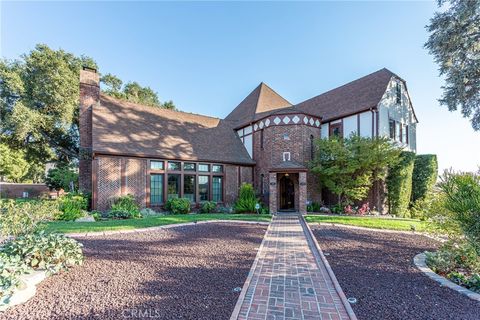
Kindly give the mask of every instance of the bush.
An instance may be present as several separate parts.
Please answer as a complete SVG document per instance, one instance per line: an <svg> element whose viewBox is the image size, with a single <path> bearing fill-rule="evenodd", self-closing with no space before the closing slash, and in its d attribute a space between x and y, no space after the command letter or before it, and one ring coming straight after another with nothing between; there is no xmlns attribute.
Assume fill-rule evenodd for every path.
<svg viewBox="0 0 480 320"><path fill-rule="evenodd" d="M200 213L210 213L215 212L217 207L217 203L214 201L205 201L201 203Z"/></svg>
<svg viewBox="0 0 480 320"><path fill-rule="evenodd" d="M189 199L185 198L170 198L172 199L168 199L165 205L165 209L171 213L174 214L186 214L190 212L190 206L191 204Z"/></svg>
<svg viewBox="0 0 480 320"><path fill-rule="evenodd" d="M137 218L141 218L140 209L133 196L129 194L128 195L122 196L116 199L112 205L110 210L108 216L112 218L123 219Z"/></svg>
<svg viewBox="0 0 480 320"><path fill-rule="evenodd" d="M71 193L58 198L59 204L59 208L61 212L55 217L58 220L72 221L84 216L84 212L88 207L88 199L81 194L77 194Z"/></svg>
<svg viewBox="0 0 480 320"><path fill-rule="evenodd" d="M256 197L254 189L252 185L247 183L243 183L240 188L239 192L239 196L234 206L236 213L246 213L244 212L251 213L256 212L256 204L258 203L258 199Z"/></svg>
<svg viewBox="0 0 480 320"><path fill-rule="evenodd" d="M83 258L82 245L73 239L61 234L49 234L42 231L36 233L20 236L6 243L0 250L0 254L4 254L9 257L17 256L29 267L36 269L45 269L51 273L55 273L73 266L82 264Z"/></svg>
<svg viewBox="0 0 480 320"><path fill-rule="evenodd" d="M319 212L322 206L320 203L314 202L312 202L307 205L307 212Z"/></svg>
<svg viewBox="0 0 480 320"><path fill-rule="evenodd" d="M441 178L440 187L445 198L443 202L445 207L450 213L446 218L452 220L457 223L466 239L475 247L478 255L480 255L480 175L471 173L456 173L447 171Z"/></svg>
<svg viewBox="0 0 480 320"><path fill-rule="evenodd" d="M412 189L412 177L414 166L415 154L412 152L405 152L401 152L400 161L389 169L389 172L386 180L387 188L387 203L390 214L402 217L410 217L409 206Z"/></svg>
<svg viewBox="0 0 480 320"><path fill-rule="evenodd" d="M11 294L16 287L18 287L20 283L19 278L20 275L28 272L29 269L18 255L13 256L9 256L3 253L0 253L0 299Z"/></svg>
<svg viewBox="0 0 480 320"><path fill-rule="evenodd" d="M100 221L102 218L102 213L100 211L94 210L89 213L89 215L95 219L95 221Z"/></svg>
<svg viewBox="0 0 480 320"><path fill-rule="evenodd" d="M415 157L414 166L412 177L412 188L411 201L413 205L417 200L423 199L428 196L432 189L435 184L438 174L438 166L437 159L436 155L428 154L424 155L418 155Z"/></svg>
<svg viewBox="0 0 480 320"><path fill-rule="evenodd" d="M0 202L0 218L1 232L3 236L12 236L14 237L34 232L39 229L42 222L53 219L53 217L59 213L58 208L58 202L46 200L40 201L29 201L18 203L13 200L7 200Z"/></svg>
<svg viewBox="0 0 480 320"><path fill-rule="evenodd" d="M61 167L53 168L49 170L45 179L45 184L51 189L57 190L74 191L78 188L78 174L71 167L67 166L63 166ZM70 190L72 185L74 190Z"/></svg>
<svg viewBox="0 0 480 320"><path fill-rule="evenodd" d="M159 215L161 214L155 211L150 208L145 208L141 210L140 213L142 217L145 217Z"/></svg>

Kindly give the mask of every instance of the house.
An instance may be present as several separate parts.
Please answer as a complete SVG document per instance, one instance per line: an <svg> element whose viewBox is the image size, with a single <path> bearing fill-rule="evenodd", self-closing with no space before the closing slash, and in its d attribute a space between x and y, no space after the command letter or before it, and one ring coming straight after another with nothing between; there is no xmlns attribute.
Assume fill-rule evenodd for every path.
<svg viewBox="0 0 480 320"><path fill-rule="evenodd" d="M261 199L270 206L270 211L293 210L304 213L307 201L322 201L322 193L315 176L309 173L308 163L313 157L314 139L336 135L346 137L354 133L366 137L387 136L412 151L416 151L416 128L417 120L404 80L387 69L383 69L297 104L292 104L262 82L224 119L139 105L119 100L102 94L99 87L99 76L93 69L83 69L80 78L80 189L92 193L93 208L106 211L114 198L131 193L142 207L161 207L170 197L186 197L194 203L210 200L229 205L234 203L241 183L252 183ZM378 208L382 207L383 193L378 185L369 195L369 201Z"/></svg>

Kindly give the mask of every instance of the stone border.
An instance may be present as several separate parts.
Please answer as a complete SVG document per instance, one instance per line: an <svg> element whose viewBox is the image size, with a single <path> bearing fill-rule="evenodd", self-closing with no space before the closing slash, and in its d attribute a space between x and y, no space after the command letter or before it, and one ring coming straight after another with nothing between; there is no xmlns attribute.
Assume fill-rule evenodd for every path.
<svg viewBox="0 0 480 320"><path fill-rule="evenodd" d="M237 320L243 303L247 292L253 277L256 268L260 259L260 254L263 248L266 241L264 236L272 229L272 225L269 221L269 225L265 233L254 260L241 291L231 316L229 320Z"/></svg>
<svg viewBox="0 0 480 320"><path fill-rule="evenodd" d="M347 312L347 313L351 320L358 320L341 287L332 269L324 255L322 250L309 225L306 221L304 216L300 215L299 214L299 218L302 225L308 241L312 244L317 251L326 269L343 304Z"/></svg>
<svg viewBox="0 0 480 320"><path fill-rule="evenodd" d="M269 225L271 222L259 221L235 220L205 220L203 221L172 224L142 228L122 230L103 231L99 231L80 233L65 233L66 236L78 238L79 237L88 237L99 236L120 234L133 233L145 232L152 231L158 231L173 228L187 226L192 226L197 224L214 223L237 223L248 224Z"/></svg>
<svg viewBox="0 0 480 320"><path fill-rule="evenodd" d="M25 303L35 295L36 291L36 286L44 280L48 276L45 270L37 270L27 274L23 274L19 276L19 280L26 286L22 288L16 288L13 292L8 298L8 300L4 297L1 302L0 309L0 313L5 311L11 307L21 304ZM9 301L4 304L5 300Z"/></svg>
<svg viewBox="0 0 480 320"><path fill-rule="evenodd" d="M429 268L426 263L426 257L425 253L420 253L415 256L413 260L416 267L431 279L439 283L440 286L447 287L456 291L476 301L480 302L480 294L474 292L456 284L444 277L439 275Z"/></svg>

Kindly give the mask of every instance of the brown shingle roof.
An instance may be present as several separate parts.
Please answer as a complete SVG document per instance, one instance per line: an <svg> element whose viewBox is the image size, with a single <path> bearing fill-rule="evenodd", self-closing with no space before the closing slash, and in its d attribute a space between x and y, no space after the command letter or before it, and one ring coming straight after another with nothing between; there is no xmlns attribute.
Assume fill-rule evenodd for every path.
<svg viewBox="0 0 480 320"><path fill-rule="evenodd" d="M245 164L254 164L240 140L233 129L233 124L229 121L206 116L140 105L118 100L102 94L100 98L100 104L93 107L93 152L99 153L133 155L173 159L193 160Z"/></svg>
<svg viewBox="0 0 480 320"><path fill-rule="evenodd" d="M386 90L389 82L393 76L402 79L387 69L384 68L380 70L339 87L295 105L295 108L306 113L323 117L323 121L363 111L377 106Z"/></svg>
<svg viewBox="0 0 480 320"><path fill-rule="evenodd" d="M292 104L278 94L272 89L264 83L262 82L224 119L234 121L239 125L247 124L259 118L260 115L264 115L273 110L281 109L287 107L292 106Z"/></svg>

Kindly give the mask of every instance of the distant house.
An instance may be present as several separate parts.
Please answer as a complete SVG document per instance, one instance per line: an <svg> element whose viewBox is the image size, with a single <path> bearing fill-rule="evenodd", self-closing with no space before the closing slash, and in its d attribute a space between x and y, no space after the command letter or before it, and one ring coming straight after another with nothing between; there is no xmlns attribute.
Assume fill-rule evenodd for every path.
<svg viewBox="0 0 480 320"><path fill-rule="evenodd" d="M281 210L295 210L302 213L306 211L306 201L322 201L322 194L315 177L308 170L308 162L312 159L314 139L334 135L346 137L352 134L359 134L364 137L387 136L412 151L416 151L416 118L404 80L388 70L383 69L298 104L292 104L262 82L224 119L139 105L118 100L100 93L98 73L87 68L81 72L80 87L80 143L82 156L80 162L80 189L92 192L94 209L106 210L113 199L125 194L133 194L141 206L159 208L170 197L185 197L196 203L211 200L230 206L235 200L241 183L252 183L258 194L269 205L271 213ZM372 190L369 197L371 204L381 208L383 195L380 190Z"/></svg>

